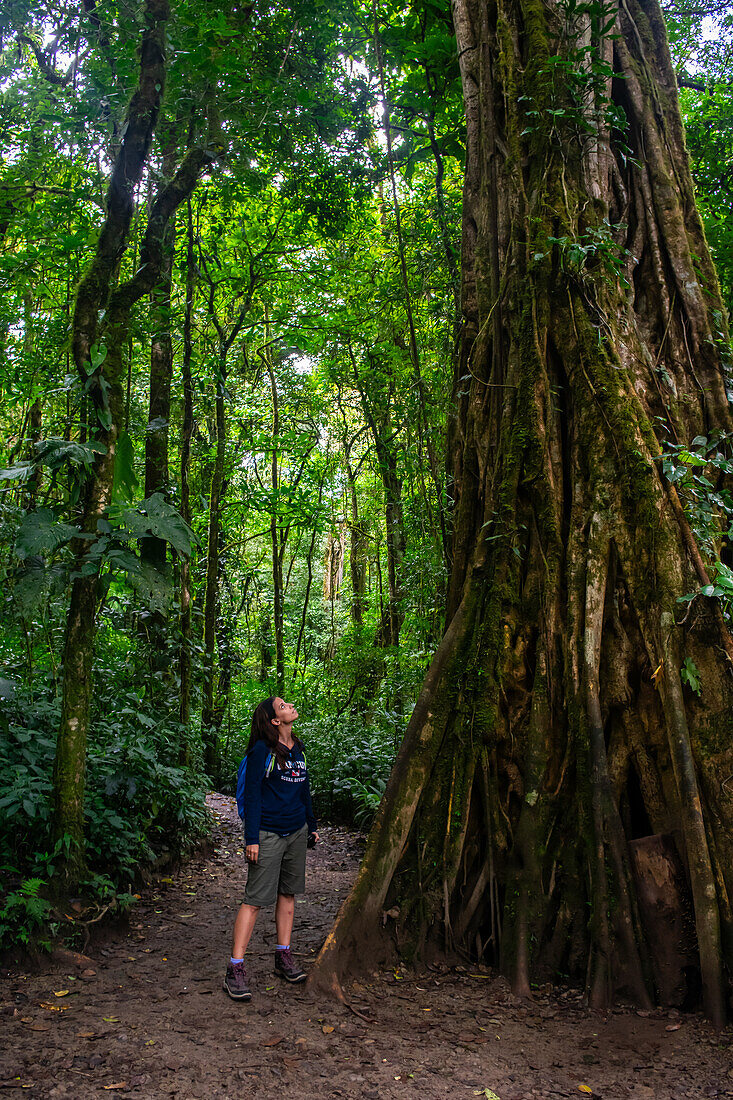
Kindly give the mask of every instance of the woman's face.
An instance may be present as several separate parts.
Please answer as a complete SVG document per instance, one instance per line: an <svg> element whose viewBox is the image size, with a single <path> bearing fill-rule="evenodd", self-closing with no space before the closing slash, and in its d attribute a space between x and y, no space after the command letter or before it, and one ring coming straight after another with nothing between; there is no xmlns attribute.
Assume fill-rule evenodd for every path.
<svg viewBox="0 0 733 1100"><path fill-rule="evenodd" d="M283 725L290 725L299 718L299 713L294 705L283 700L282 698L276 697L273 701L273 706L277 723Z"/></svg>

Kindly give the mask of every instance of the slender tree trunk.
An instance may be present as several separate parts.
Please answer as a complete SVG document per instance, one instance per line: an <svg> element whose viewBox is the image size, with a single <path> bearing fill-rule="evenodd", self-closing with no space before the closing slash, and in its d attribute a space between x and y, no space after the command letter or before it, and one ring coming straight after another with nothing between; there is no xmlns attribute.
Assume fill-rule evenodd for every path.
<svg viewBox="0 0 733 1100"><path fill-rule="evenodd" d="M301 613L301 618L295 654L293 678L294 685L298 674L301 650L305 633L309 605L313 581L313 563L316 540L321 527L317 520L313 527L307 558L308 578ZM318 507L321 507L324 483L325 477L319 485ZM305 674L305 660L302 674Z"/></svg>
<svg viewBox="0 0 733 1100"><path fill-rule="evenodd" d="M171 330L171 301L176 231L175 217L171 217L165 233L160 276L151 296L151 322L153 335L151 339L148 426L145 438L145 499L156 493L167 493L169 482L168 450L173 353ZM140 550L142 559L163 573L166 563L166 545L164 540L151 536L142 540ZM166 129L162 159L162 178L167 181L173 177L176 164L176 133L170 122Z"/></svg>
<svg viewBox="0 0 733 1100"><path fill-rule="evenodd" d="M85 384L90 365L96 369L91 353L98 334L98 315L108 300L112 279L128 237L133 208L132 195L145 165L157 117L166 77L164 36L169 10L166 0L147 0L145 11L147 25L141 43L139 83L128 112L126 133L114 166L107 197L107 215L99 239L96 255L78 290L72 325L72 344L75 364ZM59 838L68 837L71 845L65 871L69 881L77 879L83 864L84 785L97 591L97 573L75 577L67 619L63 666L63 706L54 767L55 834ZM115 446L122 419L122 380L114 374L114 358L104 371L109 396L104 399L104 391L90 391L104 417L101 435L107 451L96 464L95 476L89 483L82 524L83 531L96 531L97 522L107 506L113 478ZM89 543L80 540L75 550L80 563Z"/></svg>
<svg viewBox="0 0 733 1100"><path fill-rule="evenodd" d="M377 645L397 647L399 643L400 632L404 619L403 596L403 565L406 546L402 497L402 484L397 471L397 457L395 453L385 449L380 458L380 465L385 495L385 521L388 586L389 597L382 620L378 629Z"/></svg>
<svg viewBox="0 0 733 1100"><path fill-rule="evenodd" d="M270 525L273 586L273 619L275 638L277 692L281 697L285 689L283 560L285 543L279 523L279 484L278 451L280 430L279 401L276 381L268 345L265 351L265 363L271 386L273 418L272 423L273 446L271 457L271 473L272 503ZM269 335L269 326L265 330Z"/></svg>
<svg viewBox="0 0 733 1100"><path fill-rule="evenodd" d="M42 429L42 399L40 393L32 402L28 419L28 430L26 450L26 459L34 464L34 471L25 493L24 507L30 511L36 507L42 484L43 466L37 459L36 444L41 441ZM24 332L23 349L28 366L33 355L34 340L33 301L30 290L26 289L23 296L24 306ZM32 374L34 388L35 386L35 369Z"/></svg>
<svg viewBox="0 0 733 1100"><path fill-rule="evenodd" d="M733 697L728 629L714 602L697 596L696 613L677 623L678 599L700 586L700 553L659 461L664 440L730 430L718 286L696 210L664 26L657 0L626 0L610 12L533 2L453 0L467 124L462 277L463 330L456 374L456 414L449 439L454 515L448 627L428 675L371 834L361 872L316 965L314 982L335 989L348 960L385 951L382 909L398 907L397 941L420 953L431 942L499 962L519 993L560 970L586 982L592 1003L601 1007L619 987L645 1001L656 995L641 959L657 954L661 931L640 901L646 887L628 853L631 841L663 838L678 854L694 910L704 1008L716 1025L724 1021L723 969L731 970L733 796L723 781L733 770L728 731ZM679 680L683 656L695 662L705 686L700 701Z"/></svg>
<svg viewBox="0 0 733 1100"><path fill-rule="evenodd" d="M227 348L220 344L216 388L216 453L210 488L204 617L202 731L204 746L204 765L207 772L214 781L218 781L220 768L219 744L214 716L215 681L216 673L215 654L217 617L219 612L219 546L226 443L225 392L227 370Z"/></svg>
<svg viewBox="0 0 733 1100"><path fill-rule="evenodd" d="M366 558L367 538L359 513L355 477L350 463L347 457L346 467L350 509L349 531L350 539L350 553L349 560L352 594L350 607L352 619L359 632L363 625L363 618L366 605L366 579L367 565Z"/></svg>
<svg viewBox="0 0 733 1100"><path fill-rule="evenodd" d="M112 289L120 258L128 240L135 187L144 171L165 82L165 25L170 13L165 0L148 0L144 8L146 27L141 40L139 83L129 107L124 137L114 165L107 197L107 215L99 237L96 254L78 289L72 327L72 346L75 363L89 395L89 421L105 449L96 463L83 501L82 536L74 544L77 568L67 617L63 666L63 703L54 767L54 823L56 836L71 842L63 873L70 882L76 881L83 867L85 762L92 684L91 675L96 624L98 573L84 570L86 555L95 538L98 524L109 503L113 484L116 444L123 424L125 375L122 350L128 335L131 308L154 286L162 262L163 240L167 224L178 205L190 195L209 156L204 145L192 149L183 159L173 180L161 188L152 206L141 254L141 264L131 279ZM100 329L100 317L104 309L104 323Z"/></svg>
<svg viewBox="0 0 733 1100"><path fill-rule="evenodd" d="M226 548L226 535L220 525L217 564L218 568L217 599L217 610L215 627L217 655L217 680L212 715L212 722L217 742L219 744L222 723L229 704L232 670L232 649L236 624L232 610L225 610L222 597L227 583ZM222 502L227 498L228 481L224 479L221 492Z"/></svg>
<svg viewBox="0 0 733 1100"><path fill-rule="evenodd" d="M184 321L184 341L182 367L183 397L183 412L181 430L180 470L181 492L181 516L190 526L191 520L189 473L191 444L193 428L193 390L191 369L193 353L192 326L196 276L192 211L190 201L187 205L186 299ZM184 727L190 720L191 690L191 585L190 564L188 559L182 559L180 565L180 629L181 637L179 657L180 695L180 722ZM187 763L189 755L187 739L182 749L182 760Z"/></svg>
<svg viewBox="0 0 733 1100"><path fill-rule="evenodd" d="M355 384L359 393L362 409L374 442L385 499L385 524L389 598L383 605L375 637L375 647L380 648L398 646L401 627L404 619L402 583L402 569L406 546L402 497L402 482L399 474L397 448L390 409L392 379L389 380L389 392L385 395L371 395L362 382L352 353L352 365Z"/></svg>

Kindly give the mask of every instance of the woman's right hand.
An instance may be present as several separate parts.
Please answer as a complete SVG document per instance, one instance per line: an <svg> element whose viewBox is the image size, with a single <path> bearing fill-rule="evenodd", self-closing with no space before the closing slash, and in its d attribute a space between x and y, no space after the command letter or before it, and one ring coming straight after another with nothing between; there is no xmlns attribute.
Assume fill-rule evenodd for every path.
<svg viewBox="0 0 733 1100"><path fill-rule="evenodd" d="M259 846L258 844L246 845L245 852L246 858L248 862L256 863L258 862Z"/></svg>

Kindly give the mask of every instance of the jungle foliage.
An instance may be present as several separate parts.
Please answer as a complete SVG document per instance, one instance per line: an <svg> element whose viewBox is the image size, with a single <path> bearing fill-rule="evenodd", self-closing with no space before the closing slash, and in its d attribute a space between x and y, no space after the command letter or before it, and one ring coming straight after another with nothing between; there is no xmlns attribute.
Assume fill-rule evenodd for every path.
<svg viewBox="0 0 733 1100"><path fill-rule="evenodd" d="M99 907L128 904L142 867L161 866L205 831L204 791L230 787L255 702L275 692L298 700L318 808L323 815L369 825L446 621L454 489L446 447L454 406L471 385L453 386L460 321L461 209L466 127L450 6L421 0L407 7L342 1L235 4L219 11L196 0L85 3L81 12L51 3L12 0L0 15L0 567L3 579L0 690L0 861L7 885L0 920L3 945L48 926L55 892L62 888L98 898ZM730 12L721 6L707 22L678 5L667 14L698 198L728 306L733 294L733 226L730 221ZM700 480L726 441L672 439L665 460L679 469L685 508L728 513L728 502ZM599 268L610 281L622 274L626 260L601 223L575 238L559 231L546 245L573 278ZM585 122L581 56L546 70L557 129ZM717 593L726 617L731 606L719 545L713 537ZM528 130L538 117L526 103Z"/></svg>
<svg viewBox="0 0 733 1100"><path fill-rule="evenodd" d="M381 795L409 710L442 625L445 576L443 440L456 305L462 117L449 15L432 7L379 13L352 4L243 6L215 12L205 5L87 5L82 14L23 2L4 9L2 35L0 230L2 445L0 512L3 583L0 856L10 900L2 938L38 906L26 900L67 885L102 899L128 895L142 866L160 865L206 830L203 793L213 785L230 788L256 701L275 692L298 698L317 802L323 815L368 824ZM389 97L390 141L385 138L385 97Z"/></svg>

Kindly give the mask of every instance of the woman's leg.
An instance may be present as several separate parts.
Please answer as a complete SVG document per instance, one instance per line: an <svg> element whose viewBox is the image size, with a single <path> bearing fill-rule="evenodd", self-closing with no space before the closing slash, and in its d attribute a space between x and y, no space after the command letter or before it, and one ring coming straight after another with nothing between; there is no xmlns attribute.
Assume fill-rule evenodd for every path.
<svg viewBox="0 0 733 1100"><path fill-rule="evenodd" d="M232 945L232 958L239 959L243 958L250 940L255 924L259 910L259 906L254 906L244 903L240 907L235 920ZM292 926L292 914L291 916L291 928Z"/></svg>
<svg viewBox="0 0 733 1100"><path fill-rule="evenodd" d="M278 944L286 947L290 945L290 942L294 919L294 910L295 900L293 895L282 894L278 894L276 906L275 917Z"/></svg>

